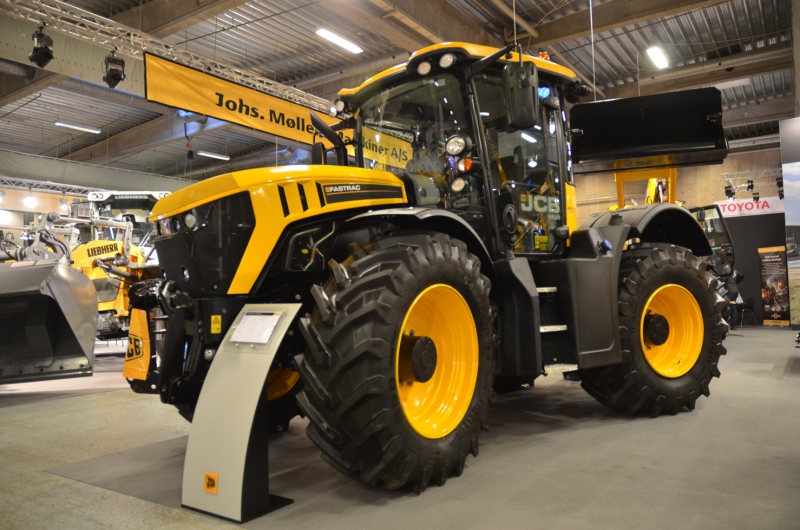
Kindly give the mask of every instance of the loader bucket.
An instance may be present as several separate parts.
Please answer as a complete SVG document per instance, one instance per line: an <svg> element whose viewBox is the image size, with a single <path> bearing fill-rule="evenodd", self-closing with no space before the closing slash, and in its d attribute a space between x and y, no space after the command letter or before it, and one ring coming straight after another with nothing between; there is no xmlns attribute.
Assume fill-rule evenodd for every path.
<svg viewBox="0 0 800 530"><path fill-rule="evenodd" d="M59 260L46 260L0 264L0 384L84 376L92 375L94 357L93 353L97 319L97 295L92 281L76 269L72 268L68 259L64 257Z"/></svg>

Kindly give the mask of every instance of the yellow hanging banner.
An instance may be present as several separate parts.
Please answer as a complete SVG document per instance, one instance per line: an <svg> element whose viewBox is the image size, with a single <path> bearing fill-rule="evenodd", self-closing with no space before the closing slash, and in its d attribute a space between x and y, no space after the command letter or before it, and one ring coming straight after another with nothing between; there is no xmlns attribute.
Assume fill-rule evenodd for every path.
<svg viewBox="0 0 800 530"><path fill-rule="evenodd" d="M309 108L277 98L151 54L145 54L145 96L147 100L248 127L284 138L307 144L313 143L315 130L310 119ZM325 123L332 124L340 121L324 114L314 111ZM327 143L319 134L315 140Z"/></svg>

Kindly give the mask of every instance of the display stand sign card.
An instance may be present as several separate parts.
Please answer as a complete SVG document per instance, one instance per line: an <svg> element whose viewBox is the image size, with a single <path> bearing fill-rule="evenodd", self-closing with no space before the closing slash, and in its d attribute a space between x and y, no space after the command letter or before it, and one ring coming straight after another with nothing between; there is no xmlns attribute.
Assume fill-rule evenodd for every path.
<svg viewBox="0 0 800 530"><path fill-rule="evenodd" d="M244 315L231 337L231 342L238 343L267 344L274 331L275 328L281 317L282 313L278 312L266 312L250 311Z"/></svg>
<svg viewBox="0 0 800 530"><path fill-rule="evenodd" d="M759 248L758 250L761 266L761 288L763 308L763 325L790 326L789 294L787 277L786 250L784 246L777 247Z"/></svg>

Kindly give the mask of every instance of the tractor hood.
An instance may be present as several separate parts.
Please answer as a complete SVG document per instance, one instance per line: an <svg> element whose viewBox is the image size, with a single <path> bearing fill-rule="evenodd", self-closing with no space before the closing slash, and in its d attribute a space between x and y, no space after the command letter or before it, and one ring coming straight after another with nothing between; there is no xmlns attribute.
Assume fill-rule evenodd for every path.
<svg viewBox="0 0 800 530"><path fill-rule="evenodd" d="M391 173L352 167L321 166L286 166L248 170L218 176L177 191L162 199L155 205L151 218L157 225L156 247L164 274L193 296L207 296L245 294L250 292L284 231L292 223L339 211L406 204L407 199L403 182Z"/></svg>

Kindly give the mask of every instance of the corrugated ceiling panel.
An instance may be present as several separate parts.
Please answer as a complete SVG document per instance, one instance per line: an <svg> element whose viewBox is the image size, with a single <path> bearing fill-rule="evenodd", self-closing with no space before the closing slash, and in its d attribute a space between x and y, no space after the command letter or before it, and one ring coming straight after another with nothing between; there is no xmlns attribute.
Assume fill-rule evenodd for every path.
<svg viewBox="0 0 800 530"><path fill-rule="evenodd" d="M243 5L216 18L196 25L181 33L164 39L177 46L185 46L192 50L262 73L281 82L368 60L386 53L394 48L390 42L379 35L368 32L345 20L318 0L286 0L279 2L257 0ZM363 53L355 55L317 36L315 32L322 27L336 33L363 48Z"/></svg>
<svg viewBox="0 0 800 530"><path fill-rule="evenodd" d="M123 131L156 118L159 114L119 104L61 89L56 85L0 108L0 116L4 116L0 121L0 148L14 150L20 152L50 156L61 156L95 143L106 136L113 136ZM97 135L54 126L56 120L102 129L102 133Z"/></svg>

